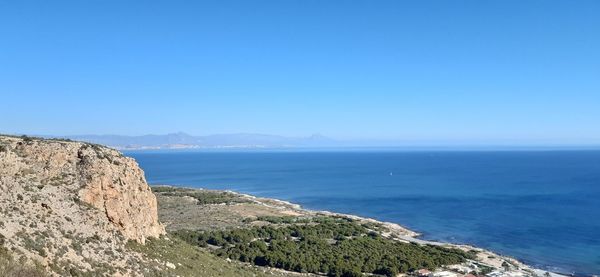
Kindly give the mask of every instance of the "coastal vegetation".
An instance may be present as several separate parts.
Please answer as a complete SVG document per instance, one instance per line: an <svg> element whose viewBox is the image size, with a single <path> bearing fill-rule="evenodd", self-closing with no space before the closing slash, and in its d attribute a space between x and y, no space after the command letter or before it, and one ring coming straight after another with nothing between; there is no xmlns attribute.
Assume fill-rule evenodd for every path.
<svg viewBox="0 0 600 277"><path fill-rule="evenodd" d="M383 237L376 230L370 229L368 225L359 223L349 218L323 217L293 220L289 217L276 218L272 217L266 219L278 224L209 232L199 231L181 230L174 232L175 235L191 244L212 249L215 254L222 257L258 265L278 268L290 271L326 274L330 276L360 276L364 273L392 276L422 268L434 269L444 265L462 263L467 259L472 258L472 254L456 249L402 242Z"/></svg>
<svg viewBox="0 0 600 277"><path fill-rule="evenodd" d="M4 242L4 238L0 234L0 276L25 277L43 277L48 276L44 272L42 267L36 264L32 265L28 265L24 264L24 260L15 260L8 249L2 246Z"/></svg>
<svg viewBox="0 0 600 277"><path fill-rule="evenodd" d="M163 238L150 239L144 244L140 244L134 241L129 241L126 246L128 250L142 254L149 261L144 269L143 276L209 276L232 277L242 277L246 276L250 277L283 276L287 275L274 273L265 268L252 267L252 266L239 263L229 263L221 258L217 257L203 249L193 246L175 237L161 237Z"/></svg>
<svg viewBox="0 0 600 277"><path fill-rule="evenodd" d="M198 205L217 204L228 204L248 202L248 200L239 197L232 193L223 191L196 190L192 189L178 189L173 187L165 186L153 186L152 189L153 193L159 193L165 196L178 196L180 197L185 196L190 197L196 200Z"/></svg>

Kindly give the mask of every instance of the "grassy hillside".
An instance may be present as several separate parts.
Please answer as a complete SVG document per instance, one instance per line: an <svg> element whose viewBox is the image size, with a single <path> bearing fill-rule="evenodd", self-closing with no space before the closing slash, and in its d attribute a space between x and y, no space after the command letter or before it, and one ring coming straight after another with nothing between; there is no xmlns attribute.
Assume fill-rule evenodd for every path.
<svg viewBox="0 0 600 277"><path fill-rule="evenodd" d="M11 255L11 251L1 246L4 242L0 236L0 276L25 277L46 277L47 275L42 267L36 264L27 264L23 261L18 261Z"/></svg>
<svg viewBox="0 0 600 277"><path fill-rule="evenodd" d="M229 262L214 255L202 249L193 246L177 238L169 237L164 237L160 239L151 239L144 245L139 244L131 241L127 246L129 250L143 254L148 260L153 261L147 264L147 270L143 276L221 276L225 277L264 276L286 276L284 273L271 272L267 269L255 267L234 262ZM167 264L166 268L160 266Z"/></svg>

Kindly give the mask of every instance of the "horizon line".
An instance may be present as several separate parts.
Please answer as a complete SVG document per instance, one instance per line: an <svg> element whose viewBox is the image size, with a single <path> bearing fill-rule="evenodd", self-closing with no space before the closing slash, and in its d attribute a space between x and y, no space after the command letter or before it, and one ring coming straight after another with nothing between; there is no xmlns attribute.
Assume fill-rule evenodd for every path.
<svg viewBox="0 0 600 277"><path fill-rule="evenodd" d="M392 148L419 147L466 147L470 148L493 147L583 147L587 147L600 148L600 139L569 139L547 138L540 139L532 138L497 138L493 139L473 138L340 138L332 137L318 133L313 133L309 135L299 136L293 136L253 132L242 132L220 133L200 135L194 135L181 131L176 132L161 133L150 133L138 135L127 135L111 133L99 134L90 133L86 134L64 135L47 135L16 133L8 133L0 132L0 135L17 136L24 136L46 138L73 138L91 136L106 136L129 137L180 135L195 137L224 136L246 135L267 136L277 137L291 139L308 139L317 137L327 140L332 143L337 143L340 145L328 145L323 147L347 148L360 147L388 147Z"/></svg>

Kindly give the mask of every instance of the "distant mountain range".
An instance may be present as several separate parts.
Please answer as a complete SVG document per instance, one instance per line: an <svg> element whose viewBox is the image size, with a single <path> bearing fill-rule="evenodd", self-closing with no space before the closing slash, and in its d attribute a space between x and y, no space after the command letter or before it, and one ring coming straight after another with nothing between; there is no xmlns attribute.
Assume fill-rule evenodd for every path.
<svg viewBox="0 0 600 277"><path fill-rule="evenodd" d="M122 150L161 149L220 149L237 148L241 149L266 148L321 148L388 149L393 148L399 150L541 150L564 149L600 149L600 140L580 140L576 141L554 140L454 140L406 139L334 139L318 134L305 137L289 137L276 135L244 133L196 136L180 132L161 135L144 135L136 136L114 135L70 135L66 136L48 135L33 135L38 137L51 138L63 138L99 144Z"/></svg>
<svg viewBox="0 0 600 277"><path fill-rule="evenodd" d="M100 144L115 148L124 150L129 149L176 149L199 148L269 148L292 147L323 147L332 146L336 144L334 140L318 134L307 137L288 137L273 135L239 133L241 134L224 134L200 136L195 136L181 132L162 135L148 135L134 136L112 135L87 135L61 136L63 138Z"/></svg>

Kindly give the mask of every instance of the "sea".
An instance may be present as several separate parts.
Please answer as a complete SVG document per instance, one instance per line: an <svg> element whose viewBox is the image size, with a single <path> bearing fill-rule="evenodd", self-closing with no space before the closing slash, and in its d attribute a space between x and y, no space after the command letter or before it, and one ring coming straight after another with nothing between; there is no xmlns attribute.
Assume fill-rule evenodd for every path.
<svg viewBox="0 0 600 277"><path fill-rule="evenodd" d="M423 239L446 242L470 244L516 258L532 266L557 272L586 276L600 274L600 151L584 150L536 151L413 151L390 149L309 150L270 149L266 150L178 151L130 151L125 154L135 158L144 170L149 183L213 189L223 189L284 200L299 204L308 209L329 211L352 214L400 224L422 234Z"/></svg>

